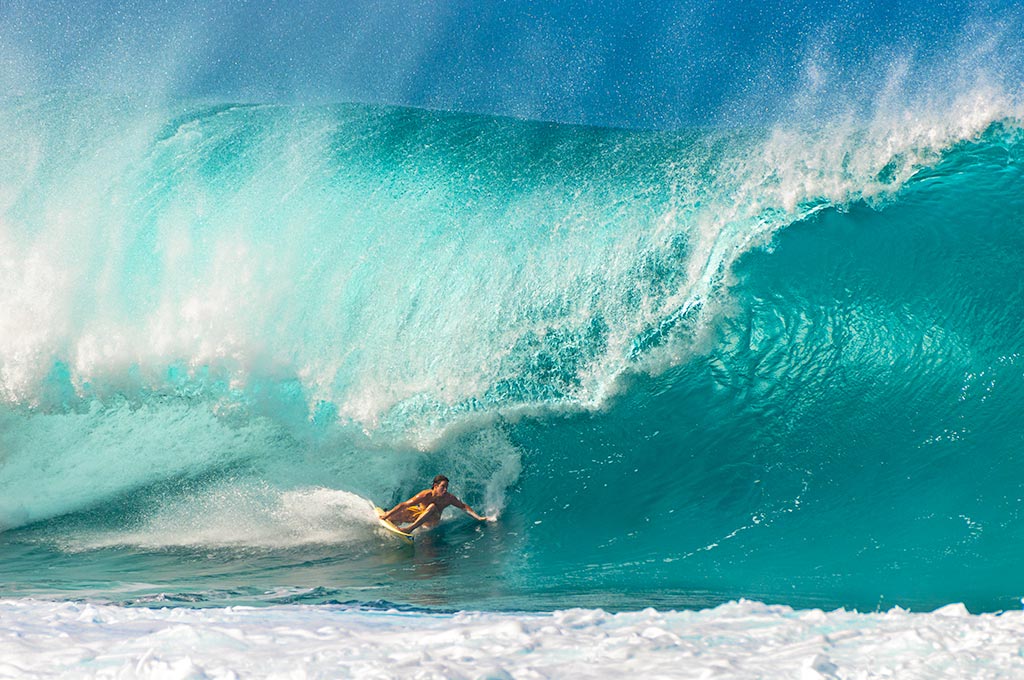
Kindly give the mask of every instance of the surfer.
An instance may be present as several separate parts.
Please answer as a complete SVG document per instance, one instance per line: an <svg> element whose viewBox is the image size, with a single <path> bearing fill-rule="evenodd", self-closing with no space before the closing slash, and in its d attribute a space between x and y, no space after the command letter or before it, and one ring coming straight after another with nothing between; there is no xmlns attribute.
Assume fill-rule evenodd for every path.
<svg viewBox="0 0 1024 680"><path fill-rule="evenodd" d="M493 518L479 515L471 508L456 497L448 492L449 479L443 475L437 475L433 480L431 488L421 491L408 500L397 505L389 511L383 514L381 518L397 526L401 524L410 524L399 529L408 534L421 526L434 527L439 523L443 510L449 506L459 508L475 519L481 521L493 521Z"/></svg>

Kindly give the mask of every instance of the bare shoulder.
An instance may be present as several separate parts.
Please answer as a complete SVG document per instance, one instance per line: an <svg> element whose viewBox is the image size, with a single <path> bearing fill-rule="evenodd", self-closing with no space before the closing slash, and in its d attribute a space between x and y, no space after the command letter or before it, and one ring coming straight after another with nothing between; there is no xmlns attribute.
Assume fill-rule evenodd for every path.
<svg viewBox="0 0 1024 680"><path fill-rule="evenodd" d="M450 493L446 493L444 497L444 501L446 505L451 505L458 508L464 508L465 504L457 497Z"/></svg>

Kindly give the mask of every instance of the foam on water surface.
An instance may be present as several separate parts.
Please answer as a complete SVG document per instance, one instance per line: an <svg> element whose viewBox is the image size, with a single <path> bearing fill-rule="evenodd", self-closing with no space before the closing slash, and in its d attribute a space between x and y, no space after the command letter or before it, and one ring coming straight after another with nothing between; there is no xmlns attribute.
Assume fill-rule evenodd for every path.
<svg viewBox="0 0 1024 680"><path fill-rule="evenodd" d="M868 614L846 611L797 610L742 600L703 611L662 612L651 609L613 614L599 609L573 609L541 614L466 612L447 614L363 610L335 606L237 607L218 609L146 609L94 604L9 599L0 601L0 673L13 677L143 678L336 677L501 678L631 677L732 678L1008 678L1024 674L1024 612L972 615L961 605L950 605L930 613L913 613L900 609Z"/></svg>

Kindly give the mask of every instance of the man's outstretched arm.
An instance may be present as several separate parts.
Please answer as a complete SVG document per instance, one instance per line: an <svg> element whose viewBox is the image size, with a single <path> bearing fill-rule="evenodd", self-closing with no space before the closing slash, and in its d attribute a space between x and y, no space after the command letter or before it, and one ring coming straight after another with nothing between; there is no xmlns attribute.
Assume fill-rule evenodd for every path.
<svg viewBox="0 0 1024 680"><path fill-rule="evenodd" d="M451 504L462 510L475 519L479 521L493 521L494 518L487 516L482 516L477 513L469 506L458 499L457 499Z"/></svg>

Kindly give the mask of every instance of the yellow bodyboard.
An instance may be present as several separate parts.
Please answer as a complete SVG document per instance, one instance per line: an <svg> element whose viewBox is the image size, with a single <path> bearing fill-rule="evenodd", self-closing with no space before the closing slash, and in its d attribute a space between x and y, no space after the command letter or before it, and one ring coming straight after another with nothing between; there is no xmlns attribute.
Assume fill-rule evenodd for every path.
<svg viewBox="0 0 1024 680"><path fill-rule="evenodd" d="M385 530L409 544L413 544L413 536L410 534L402 531L389 521L383 519L382 516L385 512L384 510L376 506L375 509L379 523Z"/></svg>

